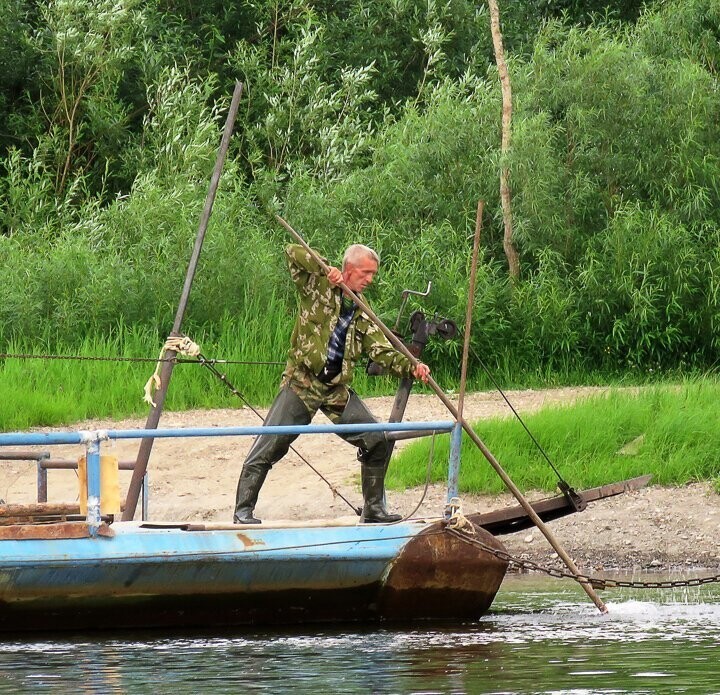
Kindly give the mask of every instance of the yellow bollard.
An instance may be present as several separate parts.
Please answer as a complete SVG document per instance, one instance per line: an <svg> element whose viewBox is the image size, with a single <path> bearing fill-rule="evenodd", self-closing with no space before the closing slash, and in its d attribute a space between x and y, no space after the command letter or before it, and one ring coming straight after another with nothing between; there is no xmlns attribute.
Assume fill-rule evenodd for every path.
<svg viewBox="0 0 720 695"><path fill-rule="evenodd" d="M100 463L100 515L116 515L120 513L120 505L118 460L115 456L102 455ZM79 494L80 512L83 516L87 514L87 475L86 456L81 456L78 460Z"/></svg>

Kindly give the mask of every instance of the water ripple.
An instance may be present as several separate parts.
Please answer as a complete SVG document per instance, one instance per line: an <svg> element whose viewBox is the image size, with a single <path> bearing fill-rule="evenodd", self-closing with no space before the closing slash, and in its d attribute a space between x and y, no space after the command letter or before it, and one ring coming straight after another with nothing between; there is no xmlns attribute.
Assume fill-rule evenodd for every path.
<svg viewBox="0 0 720 695"><path fill-rule="evenodd" d="M48 636L0 641L0 693L50 693L59 695L85 693L264 693L409 693L497 693L578 694L587 693L717 693L720 674L716 652L720 634L720 592L715 586L687 595L635 594L623 590L605 593L609 614L602 616L576 584L520 578L505 583L491 613L478 622L448 626L307 628L291 630L249 630L164 633L159 632Z"/></svg>

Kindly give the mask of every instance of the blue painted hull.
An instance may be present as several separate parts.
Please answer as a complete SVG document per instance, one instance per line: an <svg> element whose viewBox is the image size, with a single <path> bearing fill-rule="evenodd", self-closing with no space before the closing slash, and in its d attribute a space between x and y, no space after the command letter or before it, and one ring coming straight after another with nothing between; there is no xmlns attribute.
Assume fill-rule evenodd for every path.
<svg viewBox="0 0 720 695"><path fill-rule="evenodd" d="M333 621L428 620L466 620L478 618L489 608L504 576L507 564L477 545L476 539L493 548L503 549L499 541L479 527L473 540L464 540L440 523L406 522L394 525L368 525L301 527L158 527L131 522L110 525L107 537L0 539L0 630L284 624Z"/></svg>

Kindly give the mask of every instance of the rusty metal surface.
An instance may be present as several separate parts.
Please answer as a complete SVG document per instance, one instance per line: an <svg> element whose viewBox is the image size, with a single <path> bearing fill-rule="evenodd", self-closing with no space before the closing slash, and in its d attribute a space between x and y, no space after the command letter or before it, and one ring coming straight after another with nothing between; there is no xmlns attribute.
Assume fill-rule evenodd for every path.
<svg viewBox="0 0 720 695"><path fill-rule="evenodd" d="M476 619L488 610L504 578L508 563L495 556L461 540L449 532L437 533L445 522L437 522L408 543L392 566L382 589L380 599L380 611L387 620L410 620L417 616L420 605L425 619ZM474 538L495 549L504 550L503 544L482 528L476 527Z"/></svg>
<svg viewBox="0 0 720 695"><path fill-rule="evenodd" d="M256 547L262 547L266 544L261 539L257 539L250 537L247 533L238 532L236 535L237 537L246 549L250 549Z"/></svg>
<svg viewBox="0 0 720 695"><path fill-rule="evenodd" d="M0 460L19 461L38 461L49 458L51 452L47 451L15 450L5 450L0 453Z"/></svg>
<svg viewBox="0 0 720 695"><path fill-rule="evenodd" d="M88 538L91 534L88 523L82 522L60 522L45 524L27 524L4 526L0 526L0 540L37 540L70 539ZM107 524L101 524L98 530L98 535L105 537L111 537L115 534Z"/></svg>
<svg viewBox="0 0 720 695"><path fill-rule="evenodd" d="M370 528L362 526L332 528L201 531L192 533L176 528L119 530L114 539L48 540L47 551L55 556L34 564L9 558L0 571L0 630L117 628L122 627L207 626L432 620L473 620L487 611L505 573L505 562L457 538L439 523ZM62 525L15 528L21 539L28 533L59 533ZM502 548L501 544L480 530L482 542ZM357 540L339 543L327 540L349 537ZM85 532L84 524L76 524L73 533ZM26 557L43 548L38 544ZM64 538L74 538L67 529Z"/></svg>
<svg viewBox="0 0 720 695"><path fill-rule="evenodd" d="M58 459L54 459L50 458L39 462L40 468L48 470L78 470L78 460ZM118 461L118 466L119 470L134 470L135 460L125 460L123 461Z"/></svg>
<svg viewBox="0 0 720 695"><path fill-rule="evenodd" d="M521 505L517 505L491 512L468 515L468 519L495 535L502 535L516 532L535 526ZM628 491L640 489L647 485L652 476L647 475L590 489L577 493L584 503L605 499ZM577 512L564 495L554 497L530 503L542 521L548 522Z"/></svg>
<svg viewBox="0 0 720 695"><path fill-rule="evenodd" d="M203 627L315 624L346 622L374 622L382 620L375 607L378 588L376 583L349 589L327 589L310 592L295 590L276 592L237 592L210 595L109 597L101 603L71 597L61 602L35 602L31 607L0 603L0 632L20 630L85 630L90 629L113 630L124 628Z"/></svg>
<svg viewBox="0 0 720 695"><path fill-rule="evenodd" d="M640 489L644 487L650 482L652 475L646 475L609 484L587 490L579 493L587 503L588 502L606 498L627 492Z"/></svg>

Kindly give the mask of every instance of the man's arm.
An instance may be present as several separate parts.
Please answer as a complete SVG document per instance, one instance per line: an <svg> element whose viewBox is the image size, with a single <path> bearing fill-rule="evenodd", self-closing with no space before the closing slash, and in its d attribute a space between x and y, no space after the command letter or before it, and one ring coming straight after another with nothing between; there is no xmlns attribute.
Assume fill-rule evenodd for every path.
<svg viewBox="0 0 720 695"><path fill-rule="evenodd" d="M287 260L292 278L296 285L303 287L307 284L307 281L311 275L320 274L325 274L318 262L313 258L309 252L300 245L288 245L285 250ZM330 265L327 277L331 284L336 285L343 281L342 271ZM326 259L322 259L327 264Z"/></svg>
<svg viewBox="0 0 720 695"><path fill-rule="evenodd" d="M393 347L387 338L380 329L368 320L368 326L363 337L363 350L372 360L401 377L413 377L427 383L430 372L429 366L419 361L415 368L408 358Z"/></svg>
<svg viewBox="0 0 720 695"><path fill-rule="evenodd" d="M310 276L323 273L321 267L308 251L300 245L293 244L285 247L285 253L289 268L291 277L293 281L298 287L302 288L307 285Z"/></svg>

